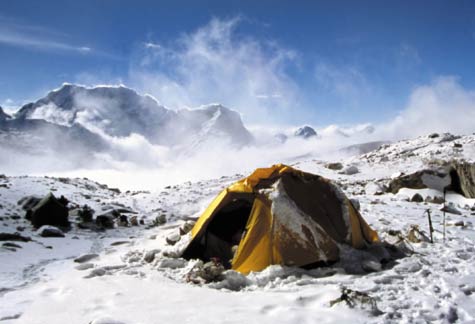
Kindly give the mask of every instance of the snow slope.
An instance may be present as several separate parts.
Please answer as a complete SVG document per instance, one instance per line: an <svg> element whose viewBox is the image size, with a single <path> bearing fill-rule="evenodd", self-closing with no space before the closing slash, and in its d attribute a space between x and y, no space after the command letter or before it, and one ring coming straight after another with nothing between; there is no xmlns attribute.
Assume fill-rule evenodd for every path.
<svg viewBox="0 0 475 324"><path fill-rule="evenodd" d="M393 243L405 237L412 225L418 225L421 231L428 233L426 209L431 210L435 243L404 241L403 245L414 253L387 266L381 271L361 273L357 268L360 259L366 257L365 252L343 251L345 261L329 267L309 271L276 266L245 276L227 271L224 281L200 286L187 283L184 276L195 265L195 261L186 261L171 257L187 243L186 235L173 247L166 243L166 238L175 233L186 220L198 217L200 213L220 190L244 175L235 175L193 183L188 182L155 192L117 192L89 180L22 177L7 177L0 179L0 213L4 215L0 232L13 232L17 226L26 226L22 234L31 236L36 242L21 243L16 252L2 248L0 254L1 273L0 290L0 323L153 323L176 322L233 323L241 322L256 323L427 323L475 323L475 244L475 233L473 223L475 199L468 199L451 192L447 198L461 214L447 214L446 241L443 240L442 213L438 204L410 202L409 198L415 193L434 196L443 194L433 189L411 190L405 189L396 194L379 192L397 172L409 173L425 168L432 159L475 158L475 136L466 136L456 139L441 135L436 138L427 136L383 146L376 151L340 160L299 160L294 163L295 167L331 178L352 198L358 199L363 217L386 240ZM101 233L73 230L63 238L40 238L21 220L11 215L22 215L16 204L18 199L27 194L43 195L49 190L63 194L78 204L87 203L95 209L115 203L127 206L135 210L149 222L159 214L167 214L168 221L165 225L147 229L143 226L118 228ZM351 308L344 303L329 306L338 297L342 286L365 293L376 300L377 310L358 306ZM78 270L73 258L91 251L100 255L91 261L91 269ZM344 166L355 165L360 172L350 175L324 167L329 162L341 162ZM155 250L155 259L151 262L145 261L146 255Z"/></svg>

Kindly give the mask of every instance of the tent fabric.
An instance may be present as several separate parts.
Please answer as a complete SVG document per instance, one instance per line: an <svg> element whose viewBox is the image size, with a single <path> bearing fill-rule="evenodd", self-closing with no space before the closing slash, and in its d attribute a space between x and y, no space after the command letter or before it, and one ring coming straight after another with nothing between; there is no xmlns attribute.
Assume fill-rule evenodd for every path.
<svg viewBox="0 0 475 324"><path fill-rule="evenodd" d="M233 184L224 190L215 198L197 221L191 232L192 237L190 243L183 253L183 257L189 259L194 258L209 259L214 256L223 259L223 263L230 268L245 274L254 271L259 271L273 264L304 267L310 265L337 261L339 257L339 244L346 244L359 249L367 247L371 243L379 241L377 233L371 229L341 190L325 178L298 170L282 164L278 164L268 168L257 169L249 176ZM217 247L216 235L224 242L221 247Z"/></svg>

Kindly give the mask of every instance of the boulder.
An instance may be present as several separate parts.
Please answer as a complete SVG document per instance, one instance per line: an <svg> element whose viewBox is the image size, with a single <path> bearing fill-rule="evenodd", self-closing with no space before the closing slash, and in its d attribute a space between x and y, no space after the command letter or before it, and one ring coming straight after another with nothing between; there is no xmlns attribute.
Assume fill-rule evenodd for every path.
<svg viewBox="0 0 475 324"><path fill-rule="evenodd" d="M444 198L440 196L436 196L432 197L431 196L427 196L425 200L425 202L436 204L440 204L444 203Z"/></svg>
<svg viewBox="0 0 475 324"><path fill-rule="evenodd" d="M191 231L195 224L195 222L191 221L186 221L185 223L181 225L179 229L180 235L184 235Z"/></svg>
<svg viewBox="0 0 475 324"><path fill-rule="evenodd" d="M385 193L386 189L384 186L378 183L369 182L365 187L365 190L366 194L371 195L381 195Z"/></svg>
<svg viewBox="0 0 475 324"><path fill-rule="evenodd" d="M417 193L413 195L411 199L411 202L423 202L424 200L424 198L418 193Z"/></svg>
<svg viewBox="0 0 475 324"><path fill-rule="evenodd" d="M160 252L160 250L158 249L153 249L155 250L148 251L144 256L144 260L145 262L150 263L154 261L155 257L156 254Z"/></svg>
<svg viewBox="0 0 475 324"><path fill-rule="evenodd" d="M50 225L42 225L37 231L38 234L43 237L65 237L64 233L58 228Z"/></svg>
<svg viewBox="0 0 475 324"><path fill-rule="evenodd" d="M30 220L35 228L39 228L44 225L50 225L56 227L61 227L66 228L70 226L68 218L69 214L68 208L66 207L67 201L62 195L60 199L57 199L51 192L42 199L30 209L27 210L25 217Z"/></svg>
<svg viewBox="0 0 475 324"><path fill-rule="evenodd" d="M349 175L353 175L359 173L359 169L355 166L353 165L349 165L340 171L339 174Z"/></svg>
<svg viewBox="0 0 475 324"><path fill-rule="evenodd" d="M120 215L118 218L117 222L118 226L120 226L127 227L129 224L128 217L125 215Z"/></svg>
<svg viewBox="0 0 475 324"><path fill-rule="evenodd" d="M440 210L447 213L458 215L462 215L461 211L458 210L453 204L454 203L450 203L444 206L441 206Z"/></svg>
<svg viewBox="0 0 475 324"><path fill-rule="evenodd" d="M389 184L388 191L394 194L396 194L401 188L420 189L430 188L438 190L442 190L446 187L451 184L451 179L449 175L445 172L441 170L436 170L426 169L407 175L403 175L393 179L391 181Z"/></svg>
<svg viewBox="0 0 475 324"><path fill-rule="evenodd" d="M139 226L139 224L138 217L136 216L132 216L130 219L130 225L133 226Z"/></svg>
<svg viewBox="0 0 475 324"><path fill-rule="evenodd" d="M27 211L31 209L41 201L41 198L36 196L26 196L22 198L16 203L24 210Z"/></svg>
<svg viewBox="0 0 475 324"><path fill-rule="evenodd" d="M98 257L100 255L96 254L84 254L74 259L74 262L78 263L82 263L87 262L93 259Z"/></svg>
<svg viewBox="0 0 475 324"><path fill-rule="evenodd" d="M102 228L109 229L114 228L114 223L115 217L112 215L108 213L105 214L97 216L95 220L96 225Z"/></svg>
<svg viewBox="0 0 475 324"><path fill-rule="evenodd" d="M335 170L339 170L343 169L343 167L342 163L336 162L332 163L329 163L325 164L325 167L328 169Z"/></svg>
<svg viewBox="0 0 475 324"><path fill-rule="evenodd" d="M475 198L475 163L471 163L463 161L459 162L452 162L452 166L453 170L451 173L453 186L458 187L459 188L453 188L453 190L458 191L466 197L469 198Z"/></svg>
<svg viewBox="0 0 475 324"><path fill-rule="evenodd" d="M175 245L179 240L180 242L181 237L179 233L175 233L166 237L166 242L170 245Z"/></svg>
<svg viewBox="0 0 475 324"><path fill-rule="evenodd" d="M0 233L0 241L11 241L28 242L32 240L30 239L32 238L23 236L18 233Z"/></svg>

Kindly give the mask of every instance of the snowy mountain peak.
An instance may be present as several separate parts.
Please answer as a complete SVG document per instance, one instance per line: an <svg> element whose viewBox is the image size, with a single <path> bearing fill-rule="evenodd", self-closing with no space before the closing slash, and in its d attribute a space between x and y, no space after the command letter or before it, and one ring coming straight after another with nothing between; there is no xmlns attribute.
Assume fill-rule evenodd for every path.
<svg viewBox="0 0 475 324"><path fill-rule="evenodd" d="M295 131L294 135L298 137L301 137L306 139L317 135L317 132L311 127L307 125L304 125L306 126L301 127Z"/></svg>
<svg viewBox="0 0 475 324"><path fill-rule="evenodd" d="M10 116L3 111L2 107L0 107L0 121L3 121L11 118Z"/></svg>
<svg viewBox="0 0 475 324"><path fill-rule="evenodd" d="M137 133L152 143L168 146L180 145L197 141L196 137L203 141L203 137L214 136L224 137L233 144L244 145L251 141L252 137L244 126L238 113L219 104L212 104L195 109L174 111L163 106L151 95L141 95L134 90L122 85L114 86L103 85L90 87L65 83L61 87L50 92L44 97L35 102L23 106L15 116L18 120L39 119L58 125L70 127L75 124L79 124L91 131L99 134L116 137L126 137Z"/></svg>

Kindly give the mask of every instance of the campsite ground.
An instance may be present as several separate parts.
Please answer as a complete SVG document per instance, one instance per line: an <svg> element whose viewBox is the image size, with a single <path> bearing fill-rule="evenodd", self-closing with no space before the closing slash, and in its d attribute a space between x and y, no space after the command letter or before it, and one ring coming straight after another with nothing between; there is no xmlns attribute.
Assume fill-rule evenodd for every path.
<svg viewBox="0 0 475 324"><path fill-rule="evenodd" d="M308 271L278 266L272 266L261 272L243 276L234 272L227 272L224 281L200 286L187 283L185 277L196 262L169 257L186 244L187 236L182 236L177 245L171 246L165 242L189 217L197 217L217 193L244 175L233 175L206 181L179 184L156 192L117 192L90 180L35 177L0 177L0 232L14 232L23 227L22 235L32 237L32 242L13 242L17 247L5 245L0 249L0 323L179 323L297 323L326 323L343 322L362 323L475 322L475 234L473 223L475 200L450 192L447 198L461 214L447 214L446 240L443 240L442 214L439 204L407 201L417 192L424 198L443 194L431 189L401 189L398 194L382 193L380 189L399 172L409 173L422 169L430 160L460 158L475 160L475 136L465 136L460 139L443 141L439 138L423 137L390 145L364 155L344 158L340 161L326 161L320 157L294 162L294 166L305 171L323 175L338 182L348 196L359 200L363 217L380 235L383 240L396 240L390 233L400 231L403 239L413 224L426 232L428 228L426 210L430 208L435 229L433 244L426 242L416 243L404 241L405 248L415 252L382 270L360 274L352 274L352 268L361 266L358 251L343 249L343 261L331 267ZM120 227L103 232L96 232L74 228L63 238L42 238L30 228L16 202L25 195L44 195L50 191L64 195L80 205L89 204L95 211L124 205L134 210L149 223L159 215L166 214L168 222L164 225L150 228L144 226ZM377 304L359 303L353 308L342 302L330 307L330 302L340 297L343 287L368 294ZM359 173L348 175L324 167L327 162L340 162L358 167ZM99 256L81 264L73 261L77 256L92 252ZM156 252L154 260L150 260L150 250Z"/></svg>

